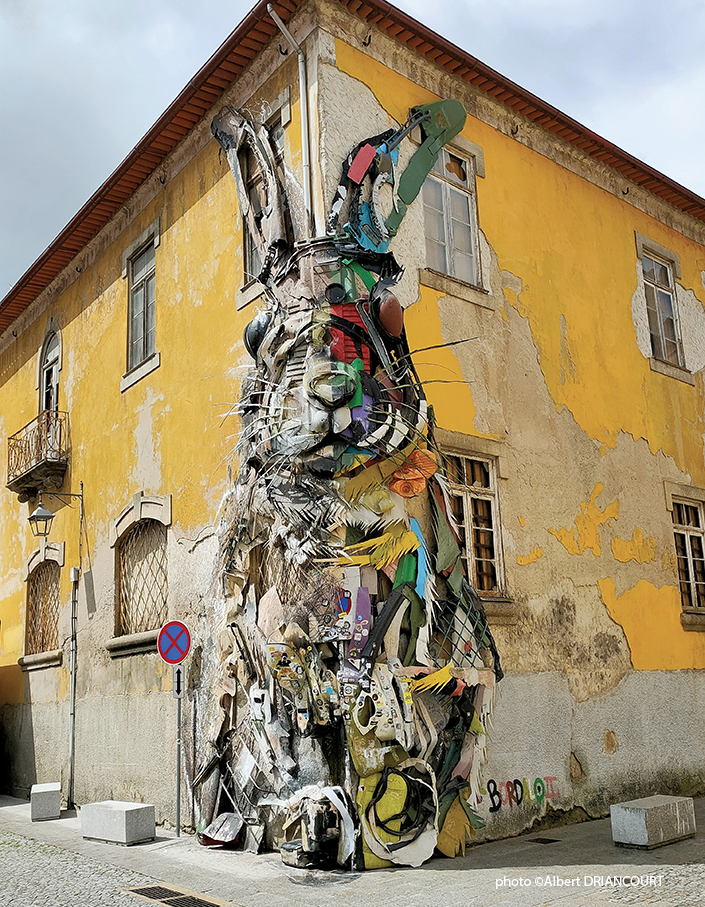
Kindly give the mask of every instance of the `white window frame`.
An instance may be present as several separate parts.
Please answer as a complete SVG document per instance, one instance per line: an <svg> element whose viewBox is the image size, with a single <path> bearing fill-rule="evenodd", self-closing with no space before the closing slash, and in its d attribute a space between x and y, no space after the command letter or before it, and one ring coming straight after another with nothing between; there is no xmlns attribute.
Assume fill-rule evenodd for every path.
<svg viewBox="0 0 705 907"><path fill-rule="evenodd" d="M128 344L127 370L128 374L156 354L156 257L153 243L149 242L132 257L129 263ZM142 297L140 348L136 350L137 342L134 337L135 305L140 293ZM151 252L151 262L147 264L145 271L136 278L135 273L136 264L141 261Z"/></svg>
<svg viewBox="0 0 705 907"><path fill-rule="evenodd" d="M482 599L504 598L506 594L506 586L500 516L498 486L498 465L495 458L469 452L459 453L455 451L443 450L443 456L446 463L451 458L461 461L476 462L483 464L488 473L489 487L484 487L478 484L469 485L455 481L449 469L448 478L451 495L462 501L463 517L463 524L460 528L462 556L466 568L468 580ZM476 526L473 521L473 500L484 500L490 504L494 556L491 560L494 566L495 578L495 586L493 590L479 589L478 561L474 537L474 531L483 531L483 527Z"/></svg>
<svg viewBox="0 0 705 907"><path fill-rule="evenodd" d="M52 378L54 401L54 409L58 410L58 391L60 375L62 368L62 355L63 349L61 329L55 319L51 317L48 321L41 344L38 350L36 368L36 389L38 393L38 413L44 412L46 369L46 356L49 344L54 336L58 342L57 352L51 363L53 373Z"/></svg>
<svg viewBox="0 0 705 907"><path fill-rule="evenodd" d="M478 174L477 156L452 144L440 150L436 165L427 177L422 188L422 200L424 219L424 236L426 244L426 266L430 271L448 276L467 286L482 288L482 274L479 241L479 223L476 190L476 178ZM451 214L451 197L454 190L468 199L469 225L471 232L471 254L474 270L471 281L461 274L453 256L454 244L454 220ZM444 252L446 260L444 268L430 259L428 244L435 241L428 234L428 207L425 187L431 180L441 187L444 234ZM450 162L454 157L465 165L466 177L464 186L459 180L445 175L444 167Z"/></svg>
<svg viewBox="0 0 705 907"><path fill-rule="evenodd" d="M648 250L644 250L641 261L647 306L647 313L653 358L680 368L684 368L684 360L672 262ZM674 339L666 336L665 324L668 320L659 303L661 295L669 300L672 314ZM657 277L650 277L647 272L646 262L651 262L665 270L666 283L659 281ZM673 344L673 357L668 354L667 343Z"/></svg>
<svg viewBox="0 0 705 907"><path fill-rule="evenodd" d="M689 383L695 384L686 362L681 329L677 287L676 281L682 278L680 260L678 255L657 242L635 231L635 239L640 272L640 278L643 284L646 324L650 354L650 365L653 370ZM655 302L659 290L669 296L673 315L677 362L667 358L662 314L657 305L649 305L649 287L652 291ZM668 279L668 287L664 286L648 277L644 265L645 257L666 268ZM657 332L657 343L653 342ZM656 322L654 331L654 318Z"/></svg>
<svg viewBox="0 0 705 907"><path fill-rule="evenodd" d="M122 253L122 278L127 281L127 327L126 350L126 371L121 380L120 389L123 392L160 366L161 356L157 348L156 323L156 249L160 244L160 219L156 218ZM155 258L154 269L146 278L153 274L155 281L155 350L137 363L131 364L131 336L133 285L132 270L133 262L151 246L155 249Z"/></svg>

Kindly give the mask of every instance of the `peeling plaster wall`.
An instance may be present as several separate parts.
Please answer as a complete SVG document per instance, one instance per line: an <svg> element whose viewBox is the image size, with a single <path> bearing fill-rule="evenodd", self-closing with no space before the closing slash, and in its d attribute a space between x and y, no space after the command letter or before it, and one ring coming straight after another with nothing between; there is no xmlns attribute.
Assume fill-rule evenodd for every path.
<svg viewBox="0 0 705 907"><path fill-rule="evenodd" d="M705 766L697 743L705 734L705 719L701 705L705 689L705 674L701 671L631 671L612 691L576 704L562 671L529 674L508 674L499 685L484 777L484 792L480 810L488 825L478 835L478 840L516 835L546 816L559 823L563 815L577 808L593 818L608 813L610 804L656 793L690 796L705 789ZM668 723L668 734L664 733L664 717Z"/></svg>
<svg viewBox="0 0 705 907"><path fill-rule="evenodd" d="M538 139L518 116L519 134L512 138L506 110L461 81L454 81L375 31L366 50L354 19L326 7L319 89L324 184L330 200L340 173L335 161L356 142L404 120L410 107L446 96L460 98L469 114L462 136L483 148L485 176L477 178L482 292L424 285L423 211L417 200L389 248L407 268L399 288L411 350L472 337L468 343L414 356L438 424L460 452L499 455L503 461L499 490L508 608L493 629L508 677L500 684L485 779L552 778L559 796L546 798L540 810L489 816L489 837L518 832L549 807L563 811L578 806L597 816L619 797L662 791L699 793L705 790L702 730L688 721L705 664L705 633L683 630L671 518L665 502L664 481L705 487L705 359L705 301L699 269L705 256L703 226L660 203L646 203L630 190L628 198L597 162L580 161L555 137ZM686 363L694 376L694 386L651 371L642 276L633 238L637 231L679 254L683 272L676 289ZM668 715L678 712L676 737L689 756L678 766L669 761L671 722L628 720L640 695L668 697ZM619 740L615 757L601 751L608 730Z"/></svg>

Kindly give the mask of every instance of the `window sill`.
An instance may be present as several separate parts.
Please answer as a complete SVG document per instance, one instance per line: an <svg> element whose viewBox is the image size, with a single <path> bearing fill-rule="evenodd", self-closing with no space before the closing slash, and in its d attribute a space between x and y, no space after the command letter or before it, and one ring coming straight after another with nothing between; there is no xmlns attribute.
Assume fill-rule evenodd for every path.
<svg viewBox="0 0 705 907"><path fill-rule="evenodd" d="M23 671L32 671L47 668L60 666L62 663L63 651L60 649L21 656L18 660L18 664Z"/></svg>
<svg viewBox="0 0 705 907"><path fill-rule="evenodd" d="M236 296L236 307L238 311L250 304L264 295L265 291L264 285L259 280L255 279L250 281L237 291Z"/></svg>
<svg viewBox="0 0 705 907"><path fill-rule="evenodd" d="M157 637L160 631L157 629L113 638L106 643L106 648L111 658L118 658L132 655L156 652Z"/></svg>
<svg viewBox="0 0 705 907"><path fill-rule="evenodd" d="M481 597L482 602L488 622L492 626L512 626L517 623L519 610L517 603L511 599L506 597L488 598Z"/></svg>
<svg viewBox="0 0 705 907"><path fill-rule="evenodd" d="M121 377L120 388L121 393L155 370L160 366L160 353L158 352L143 361L143 362Z"/></svg>
<svg viewBox="0 0 705 907"><path fill-rule="evenodd" d="M473 285L452 276L438 272L428 268L420 268L418 272L419 283L423 286L438 290L448 295L467 301L484 308L494 310L496 306L493 297L489 291L479 286Z"/></svg>
<svg viewBox="0 0 705 907"><path fill-rule="evenodd" d="M659 359L651 358L649 359L651 370L693 386L695 385L695 376L687 369Z"/></svg>
<svg viewBox="0 0 705 907"><path fill-rule="evenodd" d="M680 616L681 624L685 631L705 632L705 611L700 612L687 611L683 611Z"/></svg>

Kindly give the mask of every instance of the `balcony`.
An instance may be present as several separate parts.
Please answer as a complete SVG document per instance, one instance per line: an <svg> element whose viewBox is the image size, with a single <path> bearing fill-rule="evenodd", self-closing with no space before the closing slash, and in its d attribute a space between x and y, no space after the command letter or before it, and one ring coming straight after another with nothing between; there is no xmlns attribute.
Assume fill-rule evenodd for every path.
<svg viewBox="0 0 705 907"><path fill-rule="evenodd" d="M8 439L8 472L7 489L19 495L21 501L29 500L38 490L61 488L69 460L68 423L68 413L46 410Z"/></svg>

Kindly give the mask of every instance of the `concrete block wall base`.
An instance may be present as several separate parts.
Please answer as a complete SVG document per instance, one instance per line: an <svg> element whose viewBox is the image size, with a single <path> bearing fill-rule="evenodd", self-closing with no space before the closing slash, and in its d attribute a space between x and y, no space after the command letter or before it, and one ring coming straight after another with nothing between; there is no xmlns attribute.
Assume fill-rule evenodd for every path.
<svg viewBox="0 0 705 907"><path fill-rule="evenodd" d="M696 831L693 798L659 795L648 797L613 805L610 809L613 842L618 846L649 850L694 836Z"/></svg>
<svg viewBox="0 0 705 907"><path fill-rule="evenodd" d="M84 805L80 811L82 835L84 838L125 845L131 845L153 840L156 836L155 821L155 805L122 801L109 800Z"/></svg>
<svg viewBox="0 0 705 907"><path fill-rule="evenodd" d="M30 799L31 821L41 821L59 819L61 810L61 782L49 782L51 783L34 784L31 789Z"/></svg>

